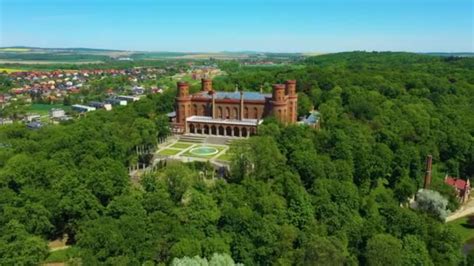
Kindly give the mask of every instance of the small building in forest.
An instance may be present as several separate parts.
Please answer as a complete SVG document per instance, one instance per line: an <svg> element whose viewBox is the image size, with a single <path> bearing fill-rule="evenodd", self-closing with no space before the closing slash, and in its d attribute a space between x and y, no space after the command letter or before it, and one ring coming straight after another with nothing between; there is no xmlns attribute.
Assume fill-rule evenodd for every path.
<svg viewBox="0 0 474 266"><path fill-rule="evenodd" d="M451 177L447 175L446 175L444 180L445 184L446 184L454 188L457 194L458 199L461 203L465 203L469 198L471 188L469 179L465 180L460 178L455 177Z"/></svg>

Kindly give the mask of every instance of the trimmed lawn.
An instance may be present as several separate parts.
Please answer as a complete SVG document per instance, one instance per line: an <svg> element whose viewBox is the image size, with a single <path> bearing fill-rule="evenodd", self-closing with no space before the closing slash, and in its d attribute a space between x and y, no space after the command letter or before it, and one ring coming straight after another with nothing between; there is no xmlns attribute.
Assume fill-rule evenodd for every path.
<svg viewBox="0 0 474 266"><path fill-rule="evenodd" d="M182 151L183 150L173 149L164 149L158 152L159 156L160 155L170 156L175 155Z"/></svg>
<svg viewBox="0 0 474 266"><path fill-rule="evenodd" d="M217 160L220 160L230 162L232 156L228 151L218 157L217 156Z"/></svg>
<svg viewBox="0 0 474 266"><path fill-rule="evenodd" d="M469 222L470 216L465 217L455 220L450 222L447 224L451 225L454 230L460 234L464 242L465 242L471 239L474 239L474 223L472 226Z"/></svg>
<svg viewBox="0 0 474 266"><path fill-rule="evenodd" d="M169 147L174 148L185 149L190 147L195 144L191 143L181 142L177 142L171 146Z"/></svg>

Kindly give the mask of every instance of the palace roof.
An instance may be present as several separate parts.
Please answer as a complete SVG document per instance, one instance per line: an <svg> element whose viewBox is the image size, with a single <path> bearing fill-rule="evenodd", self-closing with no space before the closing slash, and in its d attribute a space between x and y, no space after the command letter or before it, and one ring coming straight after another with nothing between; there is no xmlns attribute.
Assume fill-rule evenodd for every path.
<svg viewBox="0 0 474 266"><path fill-rule="evenodd" d="M252 119L227 119L213 118L209 116L191 116L187 118L186 119L187 122L196 122L214 124L224 124L233 125L252 126L256 126L262 123L263 121L264 120Z"/></svg>
<svg viewBox="0 0 474 266"><path fill-rule="evenodd" d="M244 90L243 95L244 100L252 100L263 101L267 98L271 98L271 94L266 94L258 92L245 91ZM234 92L215 91L216 99L227 99L240 100L240 91ZM210 92L204 91L203 91L193 94L194 97L212 98L212 95L208 93Z"/></svg>

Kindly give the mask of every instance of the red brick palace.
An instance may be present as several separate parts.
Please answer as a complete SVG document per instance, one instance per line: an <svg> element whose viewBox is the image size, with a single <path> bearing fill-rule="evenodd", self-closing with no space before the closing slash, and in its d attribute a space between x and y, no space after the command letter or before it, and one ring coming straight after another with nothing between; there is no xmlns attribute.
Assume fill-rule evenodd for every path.
<svg viewBox="0 0 474 266"><path fill-rule="evenodd" d="M279 121L285 124L296 123L297 119L297 104L296 81L292 80L288 80L285 84L273 84L273 94L266 94L258 92L241 91L231 92L215 91L212 86L212 79L202 79L201 91L193 94L189 94L189 85L184 82L177 82L176 113L172 120L174 132L222 136L247 137L256 133L258 125L262 123L264 118L271 115L275 116Z"/></svg>

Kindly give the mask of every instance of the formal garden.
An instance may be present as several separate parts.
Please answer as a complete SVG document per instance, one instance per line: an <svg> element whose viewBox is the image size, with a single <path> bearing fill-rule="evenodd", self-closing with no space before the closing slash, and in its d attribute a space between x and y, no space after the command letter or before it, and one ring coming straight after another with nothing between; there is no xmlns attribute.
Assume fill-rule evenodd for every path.
<svg viewBox="0 0 474 266"><path fill-rule="evenodd" d="M187 142L177 141L160 148L157 152L158 155L163 156L174 156L179 157L182 159L192 158L193 159L216 159L225 161L229 161L229 155L226 154L230 146L226 145L221 145L202 143L193 143Z"/></svg>

